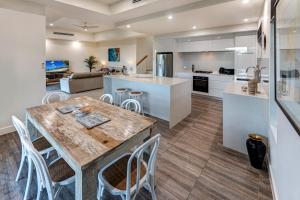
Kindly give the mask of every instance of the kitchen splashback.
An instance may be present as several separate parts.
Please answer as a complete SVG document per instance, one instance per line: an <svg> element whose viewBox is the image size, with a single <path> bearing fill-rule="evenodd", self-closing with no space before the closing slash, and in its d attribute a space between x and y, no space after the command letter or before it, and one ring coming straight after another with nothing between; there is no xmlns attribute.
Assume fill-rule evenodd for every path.
<svg viewBox="0 0 300 200"><path fill-rule="evenodd" d="M220 67L229 68L234 68L234 52L227 52L223 51L225 52L203 52L183 53L179 53L179 56L181 63L182 66L186 66L187 68L191 68L192 65L195 65L195 70L203 70L218 71Z"/></svg>

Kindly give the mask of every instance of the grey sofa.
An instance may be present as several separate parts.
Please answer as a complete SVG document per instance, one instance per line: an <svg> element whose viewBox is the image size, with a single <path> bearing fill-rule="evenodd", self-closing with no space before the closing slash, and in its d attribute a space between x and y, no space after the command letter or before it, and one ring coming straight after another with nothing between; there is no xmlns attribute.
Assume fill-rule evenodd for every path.
<svg viewBox="0 0 300 200"><path fill-rule="evenodd" d="M101 72L84 72L82 73L74 73L67 78L64 78L60 79L60 85L61 91L69 93L76 93L90 90L103 88L103 73Z"/></svg>

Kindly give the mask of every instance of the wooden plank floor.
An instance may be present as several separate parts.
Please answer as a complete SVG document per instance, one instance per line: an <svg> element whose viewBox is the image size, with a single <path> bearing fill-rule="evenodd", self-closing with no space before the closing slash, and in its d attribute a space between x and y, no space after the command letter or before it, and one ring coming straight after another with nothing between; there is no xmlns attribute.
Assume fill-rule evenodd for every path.
<svg viewBox="0 0 300 200"><path fill-rule="evenodd" d="M162 139L157 162L157 170L156 177L157 185L156 190L158 199L163 200L271 200L272 196L267 172L255 169L250 166L246 156L222 147L222 102L201 96L193 96L192 100L193 102L192 114L173 129L169 129L166 123L159 121L156 131L162 134ZM0 137L0 200L21 200L23 196L26 180L26 170L23 171L21 180L17 183L14 181L20 160L20 143L16 133L5 135ZM72 185L61 192L60 199L74 199L74 185ZM142 200L147 199L151 199L148 192L142 191L138 198ZM30 198L35 200L36 188L34 182L31 187ZM111 196L105 192L106 199L118 199ZM45 192L41 199L47 199Z"/></svg>

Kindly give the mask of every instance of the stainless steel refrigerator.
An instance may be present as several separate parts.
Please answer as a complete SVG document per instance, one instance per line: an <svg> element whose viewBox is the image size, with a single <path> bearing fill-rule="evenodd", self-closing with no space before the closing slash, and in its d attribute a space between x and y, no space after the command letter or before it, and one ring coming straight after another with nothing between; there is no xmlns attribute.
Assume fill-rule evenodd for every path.
<svg viewBox="0 0 300 200"><path fill-rule="evenodd" d="M160 52L156 54L156 76L171 77L173 77L173 53L169 52Z"/></svg>

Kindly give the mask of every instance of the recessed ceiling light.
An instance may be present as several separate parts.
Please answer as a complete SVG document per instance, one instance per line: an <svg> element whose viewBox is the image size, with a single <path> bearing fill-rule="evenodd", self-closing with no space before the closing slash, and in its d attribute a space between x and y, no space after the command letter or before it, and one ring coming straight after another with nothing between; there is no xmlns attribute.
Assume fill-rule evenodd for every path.
<svg viewBox="0 0 300 200"><path fill-rule="evenodd" d="M197 26L193 26L192 29L195 29L193 30L197 29Z"/></svg>
<svg viewBox="0 0 300 200"><path fill-rule="evenodd" d="M84 31L88 31L88 29L86 28L84 28Z"/></svg>
<svg viewBox="0 0 300 200"><path fill-rule="evenodd" d="M294 30L292 31L295 33L298 31Z"/></svg>
<svg viewBox="0 0 300 200"><path fill-rule="evenodd" d="M242 3L245 4L249 3L249 0L243 0Z"/></svg>
<svg viewBox="0 0 300 200"><path fill-rule="evenodd" d="M78 41L73 41L72 46L75 48L79 48L81 45L82 44Z"/></svg>
<svg viewBox="0 0 300 200"><path fill-rule="evenodd" d="M250 20L246 18L247 19L242 20L245 22L248 22Z"/></svg>
<svg viewBox="0 0 300 200"><path fill-rule="evenodd" d="M52 23L50 23L49 26L54 26L54 24Z"/></svg>
<svg viewBox="0 0 300 200"><path fill-rule="evenodd" d="M131 28L131 25L126 25L127 28Z"/></svg>
<svg viewBox="0 0 300 200"><path fill-rule="evenodd" d="M168 17L169 20L173 19L173 17L174 16L170 15Z"/></svg>

